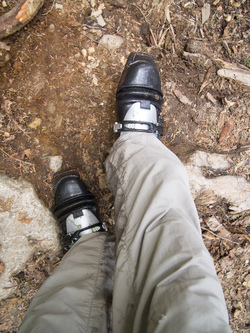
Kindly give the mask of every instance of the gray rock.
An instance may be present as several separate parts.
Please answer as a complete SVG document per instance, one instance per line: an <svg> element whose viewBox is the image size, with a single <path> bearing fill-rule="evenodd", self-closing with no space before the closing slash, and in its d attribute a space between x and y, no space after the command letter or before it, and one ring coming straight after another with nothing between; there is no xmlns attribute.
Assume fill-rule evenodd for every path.
<svg viewBox="0 0 250 333"><path fill-rule="evenodd" d="M101 14L99 17L98 15L97 19L96 17L98 25L102 27L104 27L106 24Z"/></svg>
<svg viewBox="0 0 250 333"><path fill-rule="evenodd" d="M5 43L0 41L0 49L1 49L5 50L10 51L11 47L9 46Z"/></svg>
<svg viewBox="0 0 250 333"><path fill-rule="evenodd" d="M206 167L211 169L215 172L222 173L223 170L227 170L231 167L231 163L227 160L227 156L222 154L210 153L202 151L195 151L190 157L186 166L188 173L191 193L194 200L197 200L204 205L206 205L217 202L219 198L224 199L229 205L229 207L232 212L239 213L250 210L250 184L244 177L228 175L220 176L212 178L206 178L203 174L203 168Z"/></svg>
<svg viewBox="0 0 250 333"><path fill-rule="evenodd" d="M112 51L119 48L122 44L123 44L124 40L121 36L113 35L103 35L99 42L99 45L104 47Z"/></svg>
<svg viewBox="0 0 250 333"><path fill-rule="evenodd" d="M58 172L61 168L62 166L63 160L62 156L50 156L48 157L47 158L47 159L49 163L49 168L54 172Z"/></svg>
<svg viewBox="0 0 250 333"><path fill-rule="evenodd" d="M4 268L2 274L0 274L0 299L8 298L15 290L15 284L11 280L11 276L23 270L27 261L38 251L49 251L55 254L59 252L60 248L57 230L56 223L50 211L45 208L37 196L32 185L24 180L14 180L0 173L0 256L2 264Z"/></svg>
<svg viewBox="0 0 250 333"><path fill-rule="evenodd" d="M10 60L11 60L11 56L10 52L7 51L3 49L4 50L0 51L0 67L5 67Z"/></svg>

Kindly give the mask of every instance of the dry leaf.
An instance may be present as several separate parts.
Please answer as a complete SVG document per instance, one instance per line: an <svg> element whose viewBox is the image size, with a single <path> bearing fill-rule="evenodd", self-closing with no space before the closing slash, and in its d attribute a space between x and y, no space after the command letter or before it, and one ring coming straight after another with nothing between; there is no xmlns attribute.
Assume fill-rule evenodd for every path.
<svg viewBox="0 0 250 333"><path fill-rule="evenodd" d="M229 137L233 132L234 128L234 123L232 119L229 119L229 120L224 126L220 134L219 141L220 144L226 144Z"/></svg>
<svg viewBox="0 0 250 333"><path fill-rule="evenodd" d="M24 149L24 153L29 159L31 156L31 150L30 149L26 149L25 151Z"/></svg>
<svg viewBox="0 0 250 333"><path fill-rule="evenodd" d="M34 219L32 218L28 218L30 219L23 219L19 221L22 223L28 224L32 222L31 221Z"/></svg>
<svg viewBox="0 0 250 333"><path fill-rule="evenodd" d="M0 274L2 274L4 272L5 266L3 262L0 262Z"/></svg>

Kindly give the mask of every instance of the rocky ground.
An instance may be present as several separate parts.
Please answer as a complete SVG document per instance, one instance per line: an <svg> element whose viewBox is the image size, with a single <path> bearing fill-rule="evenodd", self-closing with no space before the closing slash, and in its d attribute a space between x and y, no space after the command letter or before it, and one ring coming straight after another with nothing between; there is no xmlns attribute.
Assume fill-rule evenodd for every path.
<svg viewBox="0 0 250 333"><path fill-rule="evenodd" d="M113 227L113 198L106 186L103 163L114 140L112 125L115 119L115 92L122 69L130 52L145 52L155 56L158 61L165 100L162 112L165 132L161 140L185 162L188 155L196 149L224 154L231 166L224 171L203 167L203 173L206 179L224 175L241 176L249 180L250 167L249 148L250 78L250 48L249 5L247 1L217 0L206 3L202 0L193 1L141 0L130 1L124 0L82 0L48 0L32 21L26 27L0 42L0 103L1 171L13 178L21 177L33 184L38 195L48 208L53 208L52 179L56 169L77 169L97 198L103 220ZM230 317L230 323L234 332L248 332L250 324L249 307L249 208L236 212L230 209L230 204L222 197L215 202L201 196L196 198L205 243L213 257L224 290ZM49 253L39 252L12 278L16 284L16 291L10 298L1 301L0 332L15 332L35 292L60 260L60 256L51 257ZM0 15L10 9L14 1L0 1ZM114 40L102 40L105 35L116 36Z"/></svg>

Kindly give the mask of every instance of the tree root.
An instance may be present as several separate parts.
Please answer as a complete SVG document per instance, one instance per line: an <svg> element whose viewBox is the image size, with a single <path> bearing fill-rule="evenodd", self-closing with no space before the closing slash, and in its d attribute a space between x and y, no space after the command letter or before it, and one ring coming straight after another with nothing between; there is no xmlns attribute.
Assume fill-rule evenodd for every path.
<svg viewBox="0 0 250 333"><path fill-rule="evenodd" d="M1 39L10 35L21 29L23 27L30 21L32 20L42 6L45 0L19 0L14 8L9 11L9 12L5 14L0 17L0 39Z"/></svg>

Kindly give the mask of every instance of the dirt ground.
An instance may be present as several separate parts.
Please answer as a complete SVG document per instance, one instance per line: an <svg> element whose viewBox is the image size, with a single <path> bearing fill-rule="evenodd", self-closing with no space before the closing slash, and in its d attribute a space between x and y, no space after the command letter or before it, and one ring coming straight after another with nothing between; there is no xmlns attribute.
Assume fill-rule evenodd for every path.
<svg viewBox="0 0 250 333"><path fill-rule="evenodd" d="M113 229L113 198L105 183L103 163L115 139L112 129L115 118L115 93L121 72L130 52L145 52L155 56L158 61L165 100L162 112L165 132L161 141L178 154L181 159L185 157L183 152L198 148L227 154L232 163L231 174L244 176L249 179L250 167L248 147L249 139L250 89L232 80L228 80L216 74L222 60L247 70L250 65L250 50L249 1L211 1L210 17L202 25L202 8L205 1L115 0L98 1L60 0L46 2L33 21L20 31L3 40L10 48L11 60L0 71L0 103L1 107L0 120L1 153L0 170L13 178L23 177L34 185L39 196L50 209L53 204L52 181L53 173L48 164L49 156L62 155L64 169L77 169L97 198L102 218ZM249 218L248 212L236 215L229 211L227 204L223 202L205 207L197 202L198 209L204 233L204 241L215 261L216 268L223 287L230 317L230 324L234 332L250 332L249 303ZM23 272L18 272L14 279L17 285L16 292L12 297L1 302L1 317L0 332L16 332L30 301L38 288L59 262L61 257L50 259L49 255L40 253L30 260ZM230 241L207 230L206 220L214 215L234 238ZM111 51L98 45L100 39L104 34L119 35L125 40L118 49ZM106 24L103 28L96 26L93 13L99 9ZM201 55L198 60L191 61L184 52ZM2 7L0 2L0 15L10 7ZM14 2L6 1L7 6Z"/></svg>

